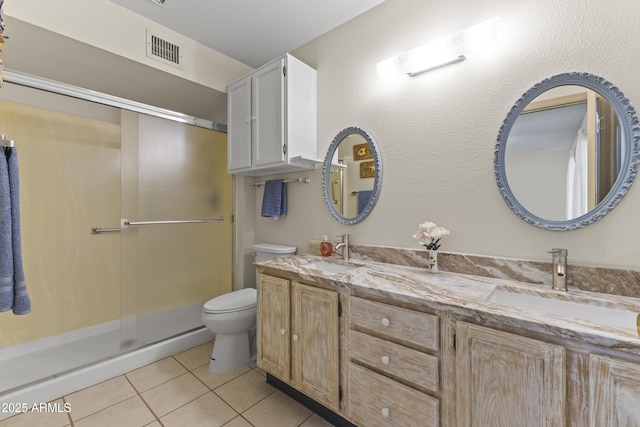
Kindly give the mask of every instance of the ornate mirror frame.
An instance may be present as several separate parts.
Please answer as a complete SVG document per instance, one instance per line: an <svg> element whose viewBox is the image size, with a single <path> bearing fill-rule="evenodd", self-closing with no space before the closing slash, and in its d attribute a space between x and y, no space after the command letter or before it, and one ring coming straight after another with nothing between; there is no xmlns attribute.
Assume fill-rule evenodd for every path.
<svg viewBox="0 0 640 427"><path fill-rule="evenodd" d="M535 85L521 96L508 113L499 132L495 148L494 171L500 193L508 206L520 217L525 221L537 227L549 230L567 231L584 227L598 220L614 209L627 193L636 176L640 159L640 127L635 109L621 91L611 83L600 77L587 73L572 72L557 75L546 79ZM564 85L574 85L586 87L596 92L608 101L619 119L624 143L626 148L619 175L609 193L596 207L585 214L574 219L558 221L540 218L524 208L512 192L507 181L505 162L505 153L507 141L510 132L520 114L530 102L547 90Z"/></svg>
<svg viewBox="0 0 640 427"><path fill-rule="evenodd" d="M324 199L330 213L339 223L350 225L356 224L366 219L373 209L379 197L382 183L382 164L381 155L377 144L371 135L366 131L357 127L347 127L338 133L333 140L328 149L323 166L323 175L322 182ZM334 155L343 139L352 134L358 134L367 141L371 149L374 163L374 184L370 198L367 204L357 216L352 218L345 217L336 208L332 200L330 192L330 178L331 166Z"/></svg>

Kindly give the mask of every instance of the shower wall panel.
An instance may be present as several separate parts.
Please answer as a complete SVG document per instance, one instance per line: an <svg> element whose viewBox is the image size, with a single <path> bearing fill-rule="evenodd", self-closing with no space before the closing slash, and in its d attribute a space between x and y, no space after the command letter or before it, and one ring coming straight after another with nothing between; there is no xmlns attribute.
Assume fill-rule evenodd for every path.
<svg viewBox="0 0 640 427"><path fill-rule="evenodd" d="M231 290L232 244L232 191L231 176L226 173L226 135L215 131L147 115L123 111L123 151L128 159L138 160L123 162L123 216L130 221L196 220L223 217L224 223L168 224L131 226L122 232L123 295L124 321L127 345L141 345L171 336L202 325L200 314L203 302Z"/></svg>
<svg viewBox="0 0 640 427"><path fill-rule="evenodd" d="M103 111L110 108L75 99L76 106L84 111L82 115L50 110L0 100L0 132L15 140L19 159L24 269L28 291L32 301L32 313L22 316L15 316L9 313L0 313L0 348L118 320L120 316L120 240L117 234L98 236L91 235L91 226L118 223L120 212L120 124L116 122L89 117L91 109Z"/></svg>

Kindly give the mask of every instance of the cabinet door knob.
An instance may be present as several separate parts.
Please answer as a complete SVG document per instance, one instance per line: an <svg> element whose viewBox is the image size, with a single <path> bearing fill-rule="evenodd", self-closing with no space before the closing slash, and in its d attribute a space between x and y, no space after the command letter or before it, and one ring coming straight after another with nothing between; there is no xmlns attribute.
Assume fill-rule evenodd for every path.
<svg viewBox="0 0 640 427"><path fill-rule="evenodd" d="M385 355L381 357L381 361L384 365L388 365L390 362L390 357Z"/></svg>
<svg viewBox="0 0 640 427"><path fill-rule="evenodd" d="M257 117L252 115L251 118L254 122L255 121L257 120Z"/></svg>
<svg viewBox="0 0 640 427"><path fill-rule="evenodd" d="M383 408L381 411L381 415L382 413L383 417L388 418L390 414L390 412L389 408Z"/></svg>
<svg viewBox="0 0 640 427"><path fill-rule="evenodd" d="M293 338L294 341L298 341L298 337L299 338L297 334L294 334L292 338Z"/></svg>
<svg viewBox="0 0 640 427"><path fill-rule="evenodd" d="M249 119L247 118L245 118L245 124L248 124L249 123Z"/></svg>
<svg viewBox="0 0 640 427"><path fill-rule="evenodd" d="M286 329L281 329L280 331L281 335L285 335L287 331Z"/></svg>
<svg viewBox="0 0 640 427"><path fill-rule="evenodd" d="M387 327L391 324L390 323L389 319L385 318L383 318L381 322L383 326Z"/></svg>

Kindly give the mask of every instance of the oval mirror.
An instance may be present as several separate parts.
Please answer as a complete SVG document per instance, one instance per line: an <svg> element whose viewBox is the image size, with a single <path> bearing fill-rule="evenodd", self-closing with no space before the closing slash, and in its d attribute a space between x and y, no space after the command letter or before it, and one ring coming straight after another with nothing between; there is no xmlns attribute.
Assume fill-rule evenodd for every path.
<svg viewBox="0 0 640 427"><path fill-rule="evenodd" d="M527 91L510 110L499 132L495 149L494 170L499 190L508 206L519 216L530 224L549 230L570 230L583 227L600 219L614 208L626 194L636 175L640 156L640 128L635 110L627 98L613 85L600 77L585 73L565 73L544 80Z"/></svg>
<svg viewBox="0 0 640 427"><path fill-rule="evenodd" d="M325 201L331 214L342 224L355 224L364 220L370 213L375 205L380 193L382 174L381 156L377 145L371 135L361 128L353 127L348 127L337 134L328 149L323 166L323 192Z"/></svg>

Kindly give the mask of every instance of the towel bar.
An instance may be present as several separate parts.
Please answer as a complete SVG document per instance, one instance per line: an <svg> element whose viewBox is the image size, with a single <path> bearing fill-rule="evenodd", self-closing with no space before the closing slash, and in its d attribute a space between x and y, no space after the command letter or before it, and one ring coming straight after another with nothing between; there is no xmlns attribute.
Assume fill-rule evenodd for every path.
<svg viewBox="0 0 640 427"><path fill-rule="evenodd" d="M153 221L131 222L125 218L121 219L122 228L110 228L92 227L92 234L98 234L106 232L119 232L131 225L137 226L144 225L169 224L199 223L220 223L224 222L223 217L211 219L182 220L175 220Z"/></svg>
<svg viewBox="0 0 640 427"><path fill-rule="evenodd" d="M96 227L92 227L92 234L98 234L106 232L119 232L123 229L119 228L106 228Z"/></svg>
<svg viewBox="0 0 640 427"><path fill-rule="evenodd" d="M310 179L309 177L305 177L305 178L283 180L283 183L292 183L296 182L303 183L310 183ZM255 182L251 184L253 185L251 186L257 187L261 187L265 185L265 182Z"/></svg>
<svg viewBox="0 0 640 427"><path fill-rule="evenodd" d="M6 135L2 134L1 136L0 134L0 146L4 147L8 147L10 148L15 146L15 144L13 140L7 139Z"/></svg>
<svg viewBox="0 0 640 427"><path fill-rule="evenodd" d="M152 221L130 222L126 218L121 220L123 228L125 228L130 225L138 226L145 225L168 224L198 223L210 223L215 222L219 223L223 222L223 217L212 219L207 219L185 220L168 220Z"/></svg>

